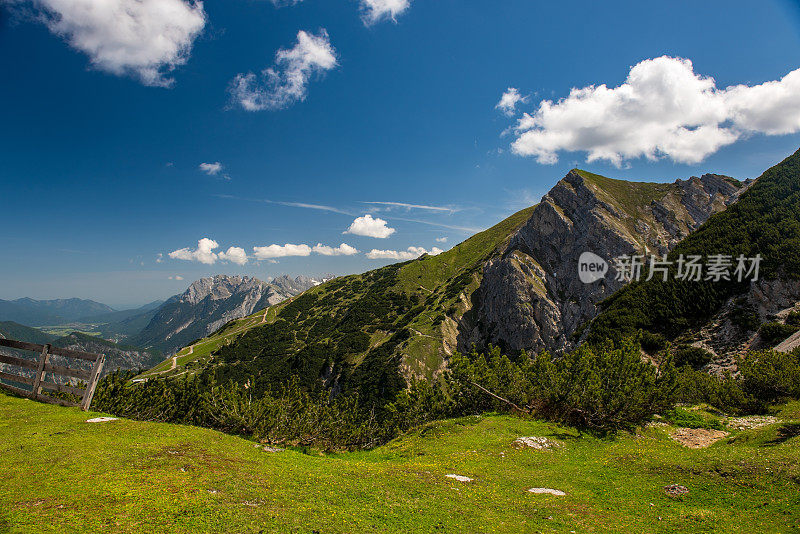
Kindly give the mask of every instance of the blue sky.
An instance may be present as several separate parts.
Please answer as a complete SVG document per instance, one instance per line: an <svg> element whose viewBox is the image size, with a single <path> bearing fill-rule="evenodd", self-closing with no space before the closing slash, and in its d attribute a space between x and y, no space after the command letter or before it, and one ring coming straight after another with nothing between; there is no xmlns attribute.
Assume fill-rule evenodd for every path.
<svg viewBox="0 0 800 534"><path fill-rule="evenodd" d="M558 2L437 0L307 0L279 7L269 0L184 1L148 0L179 11L167 30L156 12L142 12L136 21L146 38L122 40L118 18L71 12L58 0L0 0L0 72L5 73L0 88L0 183L3 193L0 275L0 298L88 297L121 308L180 293L193 279L216 273L266 276L362 272L397 260L369 256L447 248L535 202L574 166L623 179L665 181L711 172L751 178L800 147L795 68L800 47L800 10L795 2ZM646 91L692 104L675 109L642 109L629 105L628 92ZM523 99L506 112L495 105L512 86ZM339 247L343 242L359 253L325 256L315 245ZM611 92L569 97L571 89L602 85ZM165 31L183 52L153 47ZM217 243L205 256L196 250L203 237ZM260 98L260 110L245 109L243 95ZM630 75L646 81L616 90ZM287 243L305 256L281 256ZM541 100L553 100L552 109L542 112ZM75 0L88 9L99 0ZM595 111L602 121L584 124ZM651 122L640 135L642 116ZM685 129L665 131L672 122ZM241 92L230 90L242 78ZM134 0L112 0L121 7Z"/></svg>

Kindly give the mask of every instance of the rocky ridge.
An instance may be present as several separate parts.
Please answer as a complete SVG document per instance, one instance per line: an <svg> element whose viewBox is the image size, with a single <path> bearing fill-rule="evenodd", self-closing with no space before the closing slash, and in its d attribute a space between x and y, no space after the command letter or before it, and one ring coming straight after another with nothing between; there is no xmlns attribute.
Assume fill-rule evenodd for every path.
<svg viewBox="0 0 800 534"><path fill-rule="evenodd" d="M485 265L473 313L461 320L457 347L462 351L482 347L490 343L509 351L563 351L575 346L578 328L597 314L598 303L622 287L611 265L605 278L589 284L581 282L578 276L578 259L582 252L592 252L607 261L624 254L664 254L713 214L723 210L749 185L721 175L709 174L667 184L628 182L616 180L573 169L537 205L528 221L513 234L504 250Z"/></svg>

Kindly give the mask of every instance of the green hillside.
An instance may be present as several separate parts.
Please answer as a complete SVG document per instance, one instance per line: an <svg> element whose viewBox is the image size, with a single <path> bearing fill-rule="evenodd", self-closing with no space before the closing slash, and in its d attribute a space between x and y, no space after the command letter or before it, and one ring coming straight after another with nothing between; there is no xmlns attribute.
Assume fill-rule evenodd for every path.
<svg viewBox="0 0 800 534"><path fill-rule="evenodd" d="M479 286L482 264L492 256L513 231L528 219L533 208L527 208L437 256L428 256L361 274L339 278L311 289L299 296L271 308L265 319L263 311L228 325L213 335L200 341L193 349L185 348L176 355L175 366L168 360L144 376L183 374L182 365L190 364L192 374L201 366L221 383L230 379L242 383L251 380L257 393L284 382L290 375L300 376L303 385L317 387L319 376L326 376L326 385L355 383L366 397L389 398L406 385L399 370L422 377L433 377L444 361L442 346L447 335L455 336L454 328L446 324L446 317L460 317L471 305L468 296Z"/></svg>
<svg viewBox="0 0 800 534"><path fill-rule="evenodd" d="M797 278L800 274L800 150L762 174L750 188L742 194L738 201L726 210L713 216L695 232L679 243L668 257L674 261L678 256L724 254L736 257L741 254L747 257L762 256L760 278ZM641 329L674 337L690 326L701 324L714 314L726 300L747 290L748 282L701 282L678 281L671 276L667 283L656 279L631 284L616 293L604 303L604 311L595 318L591 325L590 340L594 341L631 335Z"/></svg>
<svg viewBox="0 0 800 534"><path fill-rule="evenodd" d="M85 420L100 415L0 395L0 532L286 532L509 532L657 532L789 532L799 528L797 480L800 475L800 441L794 424L784 421L754 430L733 430L728 437L705 449L687 449L668 438L673 427L659 426L613 440L590 437L562 427L505 416L472 417L433 423L372 451L323 455L295 450L268 453L245 439L201 428L126 420L92 424ZM520 436L542 436L558 443L553 450L514 449L511 443ZM684 485L690 493L670 498L662 488L672 484ZM527 491L535 486L565 491L566 496L538 495ZM796 403L779 414L788 421L800 417ZM460 482L447 477L448 473L470 477L473 482Z"/></svg>
<svg viewBox="0 0 800 534"><path fill-rule="evenodd" d="M267 322L274 322L278 305L262 310L243 318L231 322L218 330L208 337L197 340L136 378L173 377L185 375L194 375L205 365L209 363L211 354L224 345L230 343L239 335L249 329Z"/></svg>
<svg viewBox="0 0 800 534"><path fill-rule="evenodd" d="M4 321L0 323L0 333L5 338L40 344L51 343L58 337L35 328L30 327L11 321Z"/></svg>

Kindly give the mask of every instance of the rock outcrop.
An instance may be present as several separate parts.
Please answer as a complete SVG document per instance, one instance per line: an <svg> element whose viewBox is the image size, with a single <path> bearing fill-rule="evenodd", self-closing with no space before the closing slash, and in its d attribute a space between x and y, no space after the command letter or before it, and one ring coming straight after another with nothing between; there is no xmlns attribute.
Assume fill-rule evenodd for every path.
<svg viewBox="0 0 800 534"><path fill-rule="evenodd" d="M712 215L735 201L748 184L724 176L709 174L668 184L628 182L612 179L573 169L537 205L528 221L513 234L502 253L485 264L471 321L462 321L457 347L463 351L489 344L497 345L507 351L564 351L576 345L575 335L579 327L596 315L598 303L620 288L624 282L617 281L613 267L600 279L592 283L583 283L578 276L578 258L584 252L591 252L608 262L621 255L642 254L664 254Z"/></svg>
<svg viewBox="0 0 800 534"><path fill-rule="evenodd" d="M751 283L747 291L740 295L730 298L720 310L705 324L698 328L689 330L676 341L703 348L713 354L713 359L706 367L707 371L718 374L737 371L736 359L750 350L769 349L772 345L764 341L758 333L758 326L766 322L773 321L785 323L789 313L797 310L800 303L800 280L785 278L761 279ZM784 352L789 352L798 346L798 335L794 335L774 348Z"/></svg>

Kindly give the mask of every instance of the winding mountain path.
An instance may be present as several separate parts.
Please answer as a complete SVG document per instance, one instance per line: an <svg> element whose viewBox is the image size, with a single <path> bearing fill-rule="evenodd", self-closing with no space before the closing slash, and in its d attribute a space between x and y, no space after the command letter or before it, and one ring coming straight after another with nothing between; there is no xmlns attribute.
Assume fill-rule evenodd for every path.
<svg viewBox="0 0 800 534"><path fill-rule="evenodd" d="M168 372L172 371L176 369L177 365L178 354L177 354L172 357L172 362L171 367L168 371L164 371L164 372ZM189 348L189 352L182 356L187 356L192 354L194 349L194 345L190 345Z"/></svg>
<svg viewBox="0 0 800 534"><path fill-rule="evenodd" d="M202 341L183 348L189 348L188 353L180 354L183 349L170 358L171 362L170 368L160 371L148 373L139 379L134 379L135 382L139 382L145 380L153 375L163 375L176 370L177 366L177 358L184 357L193 354L196 345L202 343ZM227 334L227 336L235 336L255 326L254 324L250 323L243 326ZM266 307L260 321L256 325L265 324L271 307ZM180 376L181 373L174 376Z"/></svg>

